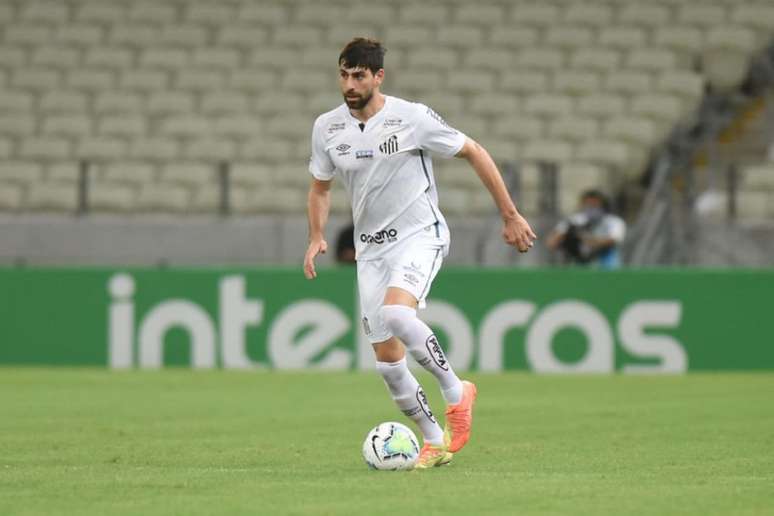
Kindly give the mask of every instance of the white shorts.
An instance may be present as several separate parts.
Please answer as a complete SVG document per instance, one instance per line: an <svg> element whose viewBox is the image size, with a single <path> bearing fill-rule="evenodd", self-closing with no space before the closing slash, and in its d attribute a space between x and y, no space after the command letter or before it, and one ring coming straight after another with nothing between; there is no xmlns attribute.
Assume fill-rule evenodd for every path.
<svg viewBox="0 0 774 516"><path fill-rule="evenodd" d="M447 242L433 234L422 231L402 242L387 254L377 259L357 262L357 277L363 326L366 335L371 343L383 342L392 336L379 315L379 310L383 304L388 287L398 287L411 293L419 302L419 308L425 308L425 300L430 290L432 282L441 267Z"/></svg>

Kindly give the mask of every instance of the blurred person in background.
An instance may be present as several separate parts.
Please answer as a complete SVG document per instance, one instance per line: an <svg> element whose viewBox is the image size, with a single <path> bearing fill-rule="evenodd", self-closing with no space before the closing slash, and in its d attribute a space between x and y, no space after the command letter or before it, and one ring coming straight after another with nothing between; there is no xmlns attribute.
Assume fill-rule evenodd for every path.
<svg viewBox="0 0 774 516"><path fill-rule="evenodd" d="M354 240L354 223L350 223L343 228L342 228L338 234L336 242L336 262L345 265L351 265L356 263L356 252Z"/></svg>
<svg viewBox="0 0 774 516"><path fill-rule="evenodd" d="M626 229L625 221L611 212L610 202L605 194L598 190L587 190L581 194L579 211L560 221L547 239L547 248L561 254L565 263L595 266L602 269L615 269L621 267L620 247L624 240Z"/></svg>

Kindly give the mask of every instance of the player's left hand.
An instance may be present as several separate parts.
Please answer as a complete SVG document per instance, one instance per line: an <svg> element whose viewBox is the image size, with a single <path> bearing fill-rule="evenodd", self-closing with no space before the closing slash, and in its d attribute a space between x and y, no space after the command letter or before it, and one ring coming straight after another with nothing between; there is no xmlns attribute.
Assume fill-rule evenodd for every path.
<svg viewBox="0 0 774 516"><path fill-rule="evenodd" d="M507 244L516 247L522 254L532 248L537 237L527 221L519 214L514 215L516 216L504 218L504 222L502 234L503 238Z"/></svg>
<svg viewBox="0 0 774 516"><path fill-rule="evenodd" d="M327 242L323 239L319 239L310 241L304 260L304 274L307 279L313 279L317 276L314 263L315 257L319 254L325 254L327 250Z"/></svg>

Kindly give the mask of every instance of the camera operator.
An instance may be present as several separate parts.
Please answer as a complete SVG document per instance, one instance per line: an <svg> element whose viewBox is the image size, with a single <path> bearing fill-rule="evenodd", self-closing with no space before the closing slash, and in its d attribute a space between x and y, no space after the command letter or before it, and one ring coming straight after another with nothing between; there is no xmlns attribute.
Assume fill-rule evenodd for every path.
<svg viewBox="0 0 774 516"><path fill-rule="evenodd" d="M588 190L580 196L580 210L559 222L548 238L547 243L548 248L561 253L565 263L581 264L595 266L604 269L614 269L620 267L620 253L619 248L624 239L626 229L624 220L611 213L610 203L607 197L599 190Z"/></svg>

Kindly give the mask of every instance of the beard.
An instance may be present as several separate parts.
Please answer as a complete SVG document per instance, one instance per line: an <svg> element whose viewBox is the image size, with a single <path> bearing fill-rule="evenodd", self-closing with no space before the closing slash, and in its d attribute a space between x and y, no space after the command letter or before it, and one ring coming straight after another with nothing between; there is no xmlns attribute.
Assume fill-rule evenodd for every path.
<svg viewBox="0 0 774 516"><path fill-rule="evenodd" d="M364 108L370 101L373 95L373 91L371 91L364 95L358 95L357 98L348 98L346 94L344 96L345 102L349 109L356 110L360 110Z"/></svg>

